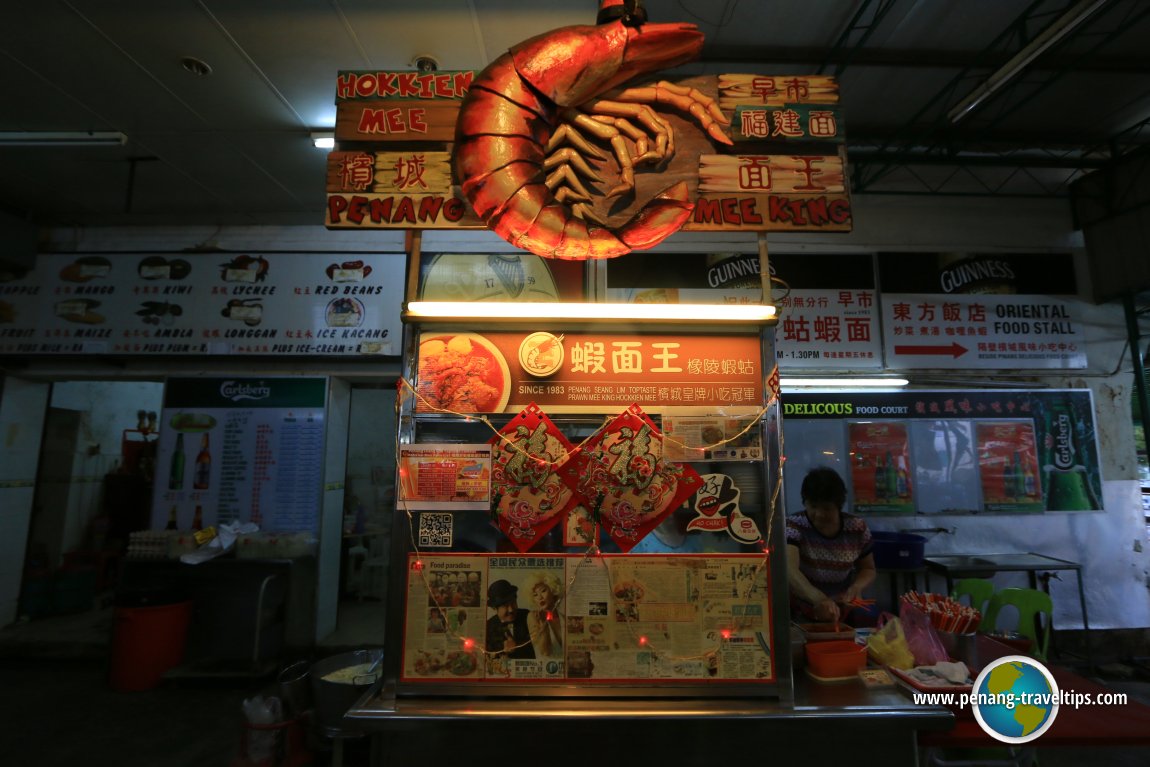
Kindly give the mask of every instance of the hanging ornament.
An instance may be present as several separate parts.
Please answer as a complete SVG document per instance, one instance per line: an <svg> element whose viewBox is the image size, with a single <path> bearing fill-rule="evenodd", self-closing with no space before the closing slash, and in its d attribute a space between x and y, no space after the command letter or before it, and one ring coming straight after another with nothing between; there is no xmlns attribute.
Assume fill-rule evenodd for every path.
<svg viewBox="0 0 1150 767"><path fill-rule="evenodd" d="M495 523L520 552L525 552L538 542L552 527L564 519L565 512L579 500L558 470L567 462L573 446L535 403L531 403L505 426L492 441L492 511Z"/></svg>
<svg viewBox="0 0 1150 767"><path fill-rule="evenodd" d="M700 476L688 465L663 460L663 434L637 404L633 404L586 442L582 452L561 471L582 497L582 501L601 524L604 531L624 552L628 551L701 486Z"/></svg>

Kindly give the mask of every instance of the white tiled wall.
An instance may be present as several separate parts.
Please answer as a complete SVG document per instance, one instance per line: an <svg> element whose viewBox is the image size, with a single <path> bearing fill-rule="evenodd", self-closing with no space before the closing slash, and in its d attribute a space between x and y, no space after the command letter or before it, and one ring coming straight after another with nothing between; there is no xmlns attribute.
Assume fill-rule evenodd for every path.
<svg viewBox="0 0 1150 767"><path fill-rule="evenodd" d="M8 625L16 618L29 520L31 515L37 464L44 416L49 389L48 385L6 377L0 392L0 626Z"/></svg>

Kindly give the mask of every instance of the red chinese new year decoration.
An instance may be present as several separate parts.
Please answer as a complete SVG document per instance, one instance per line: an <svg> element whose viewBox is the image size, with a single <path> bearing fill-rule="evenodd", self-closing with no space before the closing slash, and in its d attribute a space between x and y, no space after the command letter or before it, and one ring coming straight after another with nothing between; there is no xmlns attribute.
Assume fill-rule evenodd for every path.
<svg viewBox="0 0 1150 767"><path fill-rule="evenodd" d="M637 404L633 404L586 442L576 459L563 468L562 473L583 497L583 502L597 515L605 532L624 552L628 551L701 486L701 477L688 465L663 460L663 434Z"/></svg>
<svg viewBox="0 0 1150 767"><path fill-rule="evenodd" d="M525 552L538 542L551 528L563 519L568 508L578 503L578 498L559 473L559 469L568 461L573 446L535 403L531 403L505 426L492 441L492 503L497 525L520 552Z"/></svg>

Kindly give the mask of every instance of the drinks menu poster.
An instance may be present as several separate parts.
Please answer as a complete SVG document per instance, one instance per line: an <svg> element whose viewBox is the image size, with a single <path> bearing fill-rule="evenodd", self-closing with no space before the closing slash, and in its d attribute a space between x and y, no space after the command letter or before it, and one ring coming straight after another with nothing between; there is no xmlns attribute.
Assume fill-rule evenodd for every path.
<svg viewBox="0 0 1150 767"><path fill-rule="evenodd" d="M169 379L167 380L157 448L156 478L153 493L152 527L187 530L234 522L250 522L269 532L318 532L324 457L326 378Z"/></svg>
<svg viewBox="0 0 1150 767"><path fill-rule="evenodd" d="M876 421L872 422L853 422L848 425L848 443L851 459L852 485L854 489L854 510L861 512L914 512L913 488L909 470L909 443L906 423L897 422Z"/></svg>
<svg viewBox="0 0 1150 767"><path fill-rule="evenodd" d="M1042 492L1033 421L986 421L975 424L979 473L982 487L984 508L988 511L1041 511L1043 507Z"/></svg>

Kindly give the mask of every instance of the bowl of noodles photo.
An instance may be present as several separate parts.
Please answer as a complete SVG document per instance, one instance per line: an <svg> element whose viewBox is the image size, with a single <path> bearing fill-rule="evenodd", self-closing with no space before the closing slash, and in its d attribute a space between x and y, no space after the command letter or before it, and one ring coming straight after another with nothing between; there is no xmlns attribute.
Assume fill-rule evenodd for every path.
<svg viewBox="0 0 1150 767"><path fill-rule="evenodd" d="M419 347L417 391L422 400L417 402L416 409L423 412L442 410L466 413L503 412L509 400L511 391L511 376L506 360L498 348L488 338L472 333L422 334Z"/></svg>

